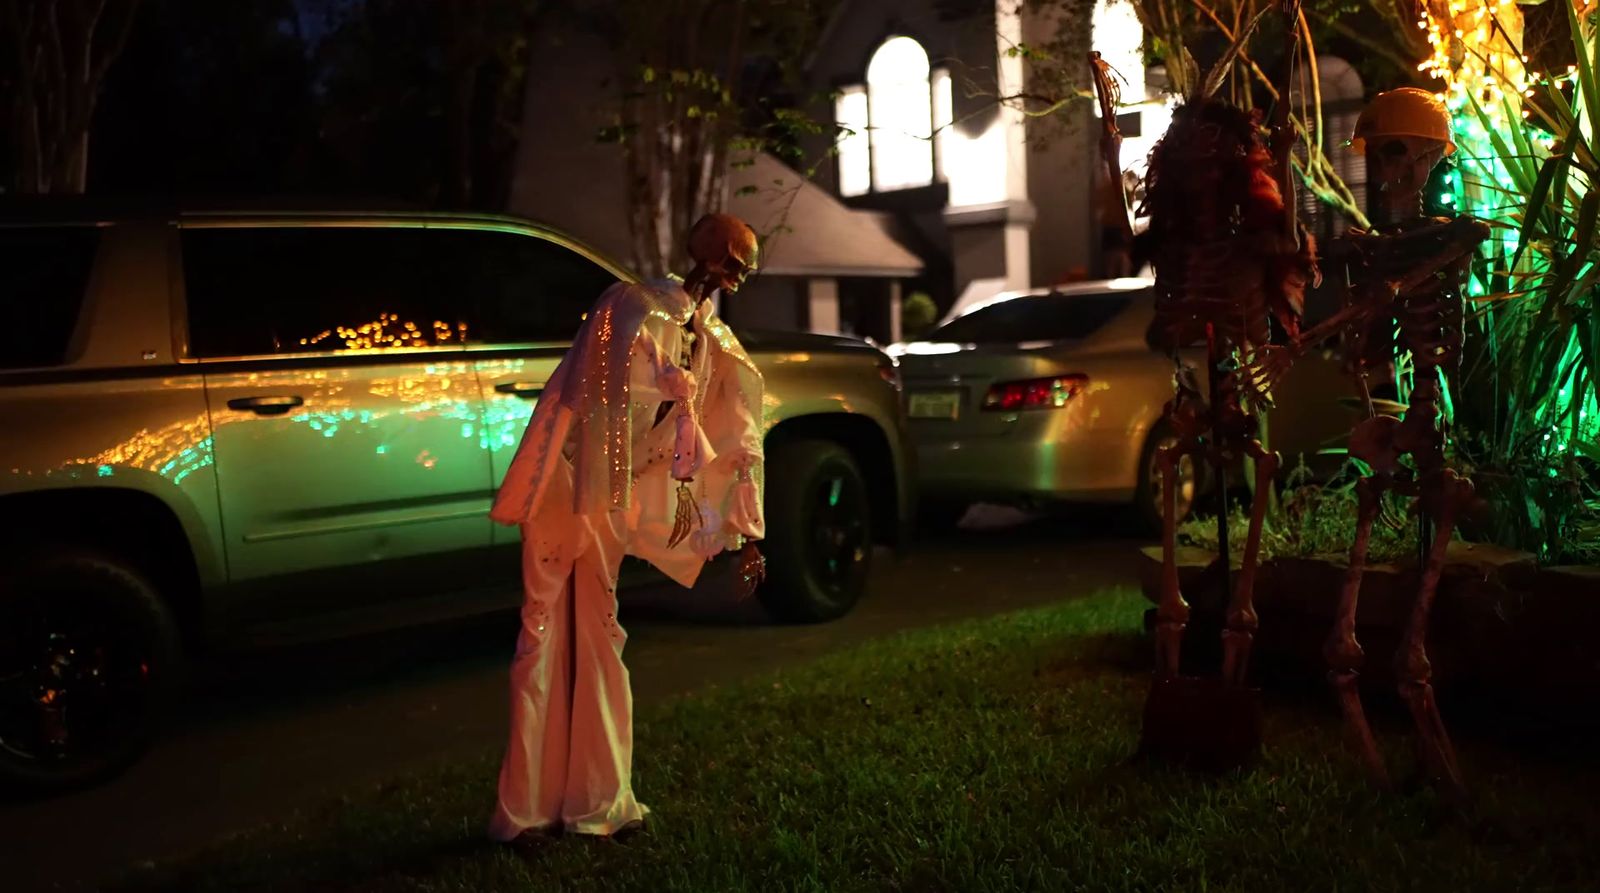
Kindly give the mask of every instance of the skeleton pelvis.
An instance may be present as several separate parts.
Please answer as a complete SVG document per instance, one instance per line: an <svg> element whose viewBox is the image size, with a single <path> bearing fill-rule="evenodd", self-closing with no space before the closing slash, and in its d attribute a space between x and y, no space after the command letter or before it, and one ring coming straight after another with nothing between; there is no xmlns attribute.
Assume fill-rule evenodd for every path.
<svg viewBox="0 0 1600 893"><path fill-rule="evenodd" d="M1391 473L1397 469L1397 462L1400 452L1395 442L1395 435L1402 421L1394 416L1378 415L1358 423L1352 431L1348 443L1348 455L1365 463L1377 473Z"/></svg>

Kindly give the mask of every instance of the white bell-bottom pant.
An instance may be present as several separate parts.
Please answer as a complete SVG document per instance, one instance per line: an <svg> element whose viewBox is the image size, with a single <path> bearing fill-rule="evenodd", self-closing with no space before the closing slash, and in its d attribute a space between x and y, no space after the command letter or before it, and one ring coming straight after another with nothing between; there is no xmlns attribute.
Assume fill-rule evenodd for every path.
<svg viewBox="0 0 1600 893"><path fill-rule="evenodd" d="M499 778L497 807L488 827L491 838L506 842L528 829L548 830L560 827L575 833L607 835L649 813L635 798L631 785L633 732L630 678L621 658L627 635L617 621L616 583L626 541L627 516L619 511L600 516L574 516L568 488L552 486L543 511L522 527L525 598L519 636L511 668L509 741Z"/></svg>

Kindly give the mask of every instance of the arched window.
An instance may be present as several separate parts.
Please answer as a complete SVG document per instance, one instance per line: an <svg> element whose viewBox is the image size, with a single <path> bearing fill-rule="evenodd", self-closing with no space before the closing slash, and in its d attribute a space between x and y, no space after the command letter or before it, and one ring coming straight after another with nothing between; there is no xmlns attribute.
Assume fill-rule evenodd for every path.
<svg viewBox="0 0 1600 893"><path fill-rule="evenodd" d="M839 143L839 190L845 196L930 185L935 180L937 145L934 132L948 126L951 113L950 80L948 72L930 67L928 54L917 41L907 36L892 36L878 47L868 65L864 84L843 88L836 102L836 122L851 131Z"/></svg>
<svg viewBox="0 0 1600 893"><path fill-rule="evenodd" d="M1352 136L1355 123L1363 107L1364 86L1360 76L1349 63L1338 57L1323 55L1316 59L1322 107L1321 147L1334 170L1350 189L1357 205L1364 213L1367 208L1366 193L1367 181L1365 157L1343 144ZM1314 235L1324 241L1342 233L1354 223L1321 202L1308 187L1301 186L1299 195L1303 220ZM1310 93L1309 72L1303 72L1292 93L1293 101L1297 103Z"/></svg>

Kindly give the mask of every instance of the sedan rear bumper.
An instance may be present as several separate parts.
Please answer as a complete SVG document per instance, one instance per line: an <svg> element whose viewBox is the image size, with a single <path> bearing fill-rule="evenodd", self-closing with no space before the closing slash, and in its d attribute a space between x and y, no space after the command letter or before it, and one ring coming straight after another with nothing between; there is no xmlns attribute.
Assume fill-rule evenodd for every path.
<svg viewBox="0 0 1600 893"><path fill-rule="evenodd" d="M1080 429L1050 439L1006 436L948 439L913 425L917 448L920 491L923 499L980 499L1000 502L1037 503L1056 501L1119 503L1132 501L1137 485L1137 467L1145 433Z"/></svg>

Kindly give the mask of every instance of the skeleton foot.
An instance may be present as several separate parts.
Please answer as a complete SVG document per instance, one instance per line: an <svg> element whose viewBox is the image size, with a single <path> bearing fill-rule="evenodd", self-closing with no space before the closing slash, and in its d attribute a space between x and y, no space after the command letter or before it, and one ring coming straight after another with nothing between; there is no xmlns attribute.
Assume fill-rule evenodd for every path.
<svg viewBox="0 0 1600 893"><path fill-rule="evenodd" d="M1415 684L1408 682L1401 685L1401 695L1406 700L1416 726L1418 737L1419 765L1428 773L1428 780L1441 785L1441 793L1455 805L1466 805L1468 793L1461 774L1457 758L1437 706L1431 683Z"/></svg>
<svg viewBox="0 0 1600 893"><path fill-rule="evenodd" d="M1388 791L1393 789L1386 766L1378 749L1360 699L1358 690L1359 672L1351 671L1330 671L1329 677L1342 712L1351 742L1362 762L1370 780L1379 790Z"/></svg>
<svg viewBox="0 0 1600 893"><path fill-rule="evenodd" d="M1410 709L1416 728L1420 762L1456 804L1465 804L1467 794L1454 751L1438 709L1431 683L1431 664L1426 653L1425 643L1432 607L1452 534L1456 509L1470 497L1472 486L1451 470L1443 470L1431 482L1439 509L1435 533L1401 651L1397 656L1400 693Z"/></svg>

